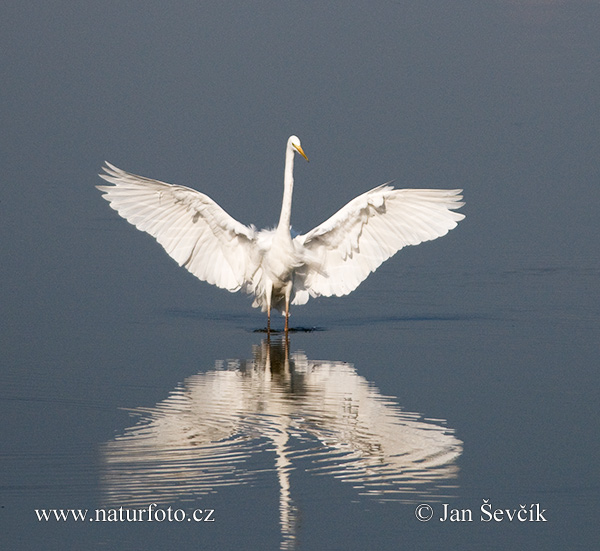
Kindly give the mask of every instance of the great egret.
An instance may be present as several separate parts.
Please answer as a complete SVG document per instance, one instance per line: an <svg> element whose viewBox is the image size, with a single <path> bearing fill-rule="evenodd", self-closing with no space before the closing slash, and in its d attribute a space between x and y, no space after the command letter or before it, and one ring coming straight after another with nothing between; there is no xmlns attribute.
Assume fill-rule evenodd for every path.
<svg viewBox="0 0 600 551"><path fill-rule="evenodd" d="M279 222L275 229L257 231L255 227L243 225L228 214L208 196L188 187L174 185L128 173L107 162L101 177L114 186L98 186L112 208L133 225L155 237L171 257L201 280L232 292L242 290L254 296L253 307L259 307L268 314L267 328L269 332L271 308L285 313L285 331L288 331L289 306L306 304L310 296L342 296L351 292L372 272L404 246L417 244L443 236L465 216L452 210L463 206L461 190L413 189L396 189L385 183L355 198L327 220L306 234L293 237L290 232L294 157L296 151L308 161L297 136L291 136L287 142L285 162L283 199Z"/></svg>

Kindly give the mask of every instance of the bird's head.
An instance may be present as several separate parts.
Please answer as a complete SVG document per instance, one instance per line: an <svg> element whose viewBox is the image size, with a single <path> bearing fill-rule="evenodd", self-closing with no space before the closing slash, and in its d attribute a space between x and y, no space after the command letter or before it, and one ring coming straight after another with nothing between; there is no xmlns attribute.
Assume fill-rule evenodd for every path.
<svg viewBox="0 0 600 551"><path fill-rule="evenodd" d="M288 147L290 146L306 159L306 161L310 161L309 160L307 156L304 152L301 146L301 143L298 137L294 135L292 135L288 140Z"/></svg>

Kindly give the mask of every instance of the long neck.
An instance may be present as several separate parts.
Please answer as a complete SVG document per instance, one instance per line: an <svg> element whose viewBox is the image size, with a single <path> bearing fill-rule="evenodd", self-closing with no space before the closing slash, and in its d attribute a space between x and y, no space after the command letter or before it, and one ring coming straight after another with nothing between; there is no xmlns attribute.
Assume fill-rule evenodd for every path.
<svg viewBox="0 0 600 551"><path fill-rule="evenodd" d="M293 176L294 156L294 152L291 146L288 146L286 151L284 177L284 192L280 217L277 228L277 232L287 232L289 235L291 216L291 211L293 187Z"/></svg>

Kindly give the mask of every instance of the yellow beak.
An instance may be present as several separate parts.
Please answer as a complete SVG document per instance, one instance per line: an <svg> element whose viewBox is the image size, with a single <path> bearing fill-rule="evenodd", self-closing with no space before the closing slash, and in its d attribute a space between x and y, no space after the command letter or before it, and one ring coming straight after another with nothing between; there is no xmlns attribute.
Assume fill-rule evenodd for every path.
<svg viewBox="0 0 600 551"><path fill-rule="evenodd" d="M293 146L298 152L300 154L305 158L308 163L309 161L309 160L307 156L304 152L301 146L298 146L294 144L292 144Z"/></svg>

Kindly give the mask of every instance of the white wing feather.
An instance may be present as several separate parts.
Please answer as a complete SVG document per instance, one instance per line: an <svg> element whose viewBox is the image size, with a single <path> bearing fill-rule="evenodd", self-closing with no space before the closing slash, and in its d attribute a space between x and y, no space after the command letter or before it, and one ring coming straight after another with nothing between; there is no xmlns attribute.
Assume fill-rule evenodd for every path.
<svg viewBox="0 0 600 551"><path fill-rule="evenodd" d="M200 279L233 292L247 285L256 269L256 260L254 256L256 232L254 228L243 225L234 219L209 197L191 188L170 184L128 173L108 163L102 169L107 173L99 175L114 186L97 186L104 194L111 207L132 224L156 238L170 256Z"/></svg>
<svg viewBox="0 0 600 551"><path fill-rule="evenodd" d="M351 201L330 218L308 233L295 238L295 243L304 249L307 261L306 268L296 274L295 284L297 303L306 302L308 293L312 296L341 296L350 293L372 272L404 246L417 244L443 236L463 219L464 215L452 211L462 205L461 190L397 189L384 184L361 195Z"/></svg>

